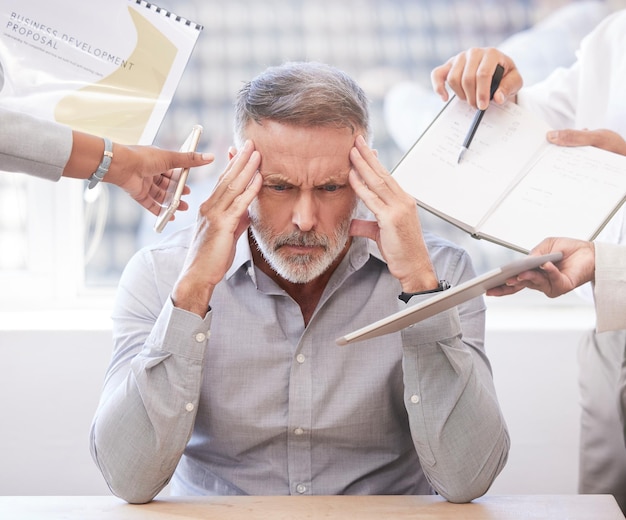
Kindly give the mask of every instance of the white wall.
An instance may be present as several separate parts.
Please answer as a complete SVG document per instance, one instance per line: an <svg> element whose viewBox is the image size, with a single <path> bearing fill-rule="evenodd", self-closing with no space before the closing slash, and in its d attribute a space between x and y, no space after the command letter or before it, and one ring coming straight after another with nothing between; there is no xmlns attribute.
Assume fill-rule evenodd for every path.
<svg viewBox="0 0 626 520"><path fill-rule="evenodd" d="M577 494L580 407L579 406L577 349L581 336L593 327L593 318L590 313L569 312L552 321L550 313L543 316L541 310L536 313L519 312L512 320L510 315L499 324L497 316L488 315L487 349L492 366L499 399L511 434L511 448L507 465L490 490L491 494Z"/></svg>
<svg viewBox="0 0 626 520"><path fill-rule="evenodd" d="M108 488L90 457L88 439L91 418L96 407L103 378L111 350L111 332L104 330L90 331L39 330L35 331L0 331L0 418L0 495L93 495L108 494Z"/></svg>
<svg viewBox="0 0 626 520"><path fill-rule="evenodd" d="M26 330L42 320L30 316L9 320L5 314L0 316L0 495L91 495L108 494L108 489L91 459L88 446L88 435L91 418L96 406L111 347L107 319L91 323L81 315L52 320L55 326ZM504 313L489 311L487 343L501 402L511 432L512 444L508 465L489 492L496 494L562 494L577 493L578 406L576 345L583 330L590 328L593 321L591 314L515 311L509 309Z"/></svg>

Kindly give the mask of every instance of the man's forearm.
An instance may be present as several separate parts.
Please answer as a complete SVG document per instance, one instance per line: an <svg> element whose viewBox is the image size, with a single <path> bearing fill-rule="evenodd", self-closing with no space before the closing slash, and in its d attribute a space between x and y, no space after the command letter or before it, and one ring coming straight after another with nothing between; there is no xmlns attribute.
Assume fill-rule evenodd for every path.
<svg viewBox="0 0 626 520"><path fill-rule="evenodd" d="M461 341L461 331L456 308L422 322L419 332L409 329L403 334L409 347L405 347L403 363L405 387L405 401L409 415L411 431L423 470L438 493L453 502L469 502L485 493L506 462L510 443L506 426L496 396L489 368L479 354ZM415 339L407 337L413 334Z"/></svg>
<svg viewBox="0 0 626 520"><path fill-rule="evenodd" d="M169 481L188 442L195 420L202 376L202 363L208 335L201 330L205 325L195 317L186 316L177 326L168 327L160 344L167 345L167 350L146 346L129 362L130 366L119 369L108 376L102 399L92 426L91 437L92 454L114 494L132 503L143 503L151 500ZM152 336L145 345L154 345L155 341ZM189 321L196 321L196 332ZM180 338L189 338L186 343Z"/></svg>

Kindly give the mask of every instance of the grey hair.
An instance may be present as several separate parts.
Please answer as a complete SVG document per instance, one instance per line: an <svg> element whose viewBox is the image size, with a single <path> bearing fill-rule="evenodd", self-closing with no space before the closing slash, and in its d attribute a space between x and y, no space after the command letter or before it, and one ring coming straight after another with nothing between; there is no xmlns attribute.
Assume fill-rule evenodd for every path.
<svg viewBox="0 0 626 520"><path fill-rule="evenodd" d="M349 128L354 132L365 132L364 138L368 141L370 130L368 100L363 90L353 79L344 72L331 66L314 62L288 62L278 66L270 67L242 87L238 93L235 105L234 137L236 146L240 148L245 140L245 132L249 123L253 121L260 123L264 120L305 127L329 126L339 128Z"/></svg>

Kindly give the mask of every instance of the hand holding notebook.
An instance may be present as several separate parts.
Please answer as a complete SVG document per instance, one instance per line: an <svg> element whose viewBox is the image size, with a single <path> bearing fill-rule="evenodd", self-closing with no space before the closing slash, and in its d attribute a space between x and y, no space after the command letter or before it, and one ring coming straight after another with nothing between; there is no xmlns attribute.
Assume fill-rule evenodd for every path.
<svg viewBox="0 0 626 520"><path fill-rule="evenodd" d="M501 105L490 104L461 163L457 163L458 151L476 111L455 96L445 107L391 173L404 189L415 197L418 205L473 235L525 253L547 236L563 236L592 241L626 199L626 156L589 146L571 147L555 146L545 139L550 127L527 110L513 103Z"/></svg>

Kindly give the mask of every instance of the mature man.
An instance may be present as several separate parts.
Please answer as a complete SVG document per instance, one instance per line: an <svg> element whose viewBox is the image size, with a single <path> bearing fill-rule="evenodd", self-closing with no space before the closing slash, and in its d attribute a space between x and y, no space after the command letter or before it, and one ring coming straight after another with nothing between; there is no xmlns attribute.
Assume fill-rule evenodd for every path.
<svg viewBox="0 0 626 520"><path fill-rule="evenodd" d="M402 331L348 347L337 347L335 338L475 275L466 252L436 237L422 233L415 201L397 185L366 142L370 133L367 100L361 88L347 75L329 66L312 63L291 63L268 69L242 88L236 102L235 149L212 194L201 206L196 227L137 253L122 275L113 318L115 350L92 431L92 453L113 492L129 502L148 502L172 479L173 494L426 494L435 491L452 501L469 501L485 493L506 462L510 442L484 350L484 303L481 297ZM373 220L357 218L369 210Z"/></svg>

